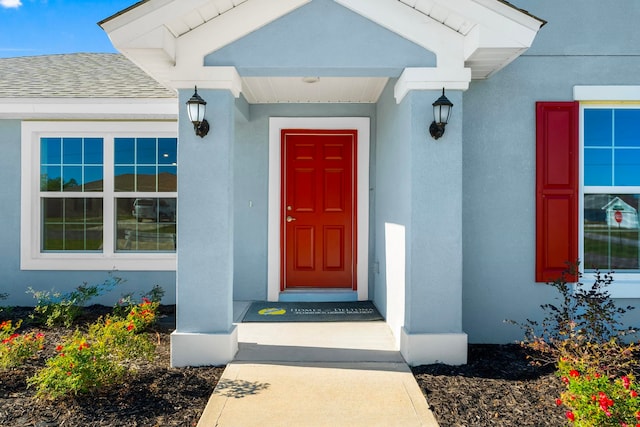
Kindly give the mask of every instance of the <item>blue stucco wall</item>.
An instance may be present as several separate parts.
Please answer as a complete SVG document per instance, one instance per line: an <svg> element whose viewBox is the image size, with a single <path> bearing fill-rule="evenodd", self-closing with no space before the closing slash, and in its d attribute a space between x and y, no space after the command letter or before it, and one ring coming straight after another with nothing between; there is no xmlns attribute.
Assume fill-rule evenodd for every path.
<svg viewBox="0 0 640 427"><path fill-rule="evenodd" d="M410 134L411 124L409 119L410 103L403 103L398 106L393 95L393 88L396 82L392 80L387 86L381 96L378 105L378 121L375 172L375 187L372 193L375 207L375 222L370 223L376 237L374 269L374 301L389 323L398 337L405 320L404 304L406 292L406 273L405 264L406 252L397 251L398 246L406 247L407 231L411 217L411 167Z"/></svg>
<svg viewBox="0 0 640 427"><path fill-rule="evenodd" d="M509 342L522 337L522 331L515 327L504 324L503 319L523 320L540 318L540 304L552 302L557 294L546 285L534 282L535 254L535 101L573 101L573 85L640 85L640 32L635 30L640 13L640 3L633 0L588 0L581 2L578 9L574 3L549 0L531 2L522 0L512 2L549 22L540 31L531 49L518 59L488 80L474 82L464 96L464 235L464 279L463 327L471 343ZM640 324L635 313L627 318L634 324ZM623 304L638 305L638 301L624 299Z"/></svg>
<svg viewBox="0 0 640 427"><path fill-rule="evenodd" d="M434 54L386 29L337 4L332 0L315 0L249 35L205 57L205 65L235 65L242 76L387 76L398 77L406 66L417 67L435 66L436 59Z"/></svg>
<svg viewBox="0 0 640 427"><path fill-rule="evenodd" d="M20 205L21 201L20 158L21 124L19 120L0 120L0 147L3 153L0 157L0 181L4 183L0 211L3 233L0 242L0 292L9 294L8 300L0 301L0 305L31 306L35 303L34 297L26 293L28 287L38 290L58 291L64 293L72 290L83 283L98 284L103 282L110 276L108 271L20 271ZM151 289L156 284L162 286L166 292L163 303L175 303L175 272L129 272L112 272L113 276L124 279L123 283L115 290L101 297L94 299L90 303L114 304L121 295L131 292L136 296Z"/></svg>

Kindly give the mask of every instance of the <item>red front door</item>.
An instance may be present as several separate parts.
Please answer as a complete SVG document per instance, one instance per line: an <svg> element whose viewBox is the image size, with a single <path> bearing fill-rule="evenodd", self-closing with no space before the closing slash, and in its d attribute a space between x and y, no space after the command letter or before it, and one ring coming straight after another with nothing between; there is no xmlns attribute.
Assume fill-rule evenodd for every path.
<svg viewBox="0 0 640 427"><path fill-rule="evenodd" d="M286 129L281 132L282 174L281 240L282 280L281 289L320 288L343 288L356 289L355 263L356 173L357 130L306 130Z"/></svg>

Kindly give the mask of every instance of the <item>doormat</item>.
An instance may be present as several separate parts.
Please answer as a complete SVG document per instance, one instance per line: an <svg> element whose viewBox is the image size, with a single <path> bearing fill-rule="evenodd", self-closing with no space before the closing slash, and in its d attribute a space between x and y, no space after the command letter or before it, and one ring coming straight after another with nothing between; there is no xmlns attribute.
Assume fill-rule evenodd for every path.
<svg viewBox="0 0 640 427"><path fill-rule="evenodd" d="M371 301L361 301L357 302L253 302L244 316L243 322L338 322L361 321L375 321L384 319Z"/></svg>

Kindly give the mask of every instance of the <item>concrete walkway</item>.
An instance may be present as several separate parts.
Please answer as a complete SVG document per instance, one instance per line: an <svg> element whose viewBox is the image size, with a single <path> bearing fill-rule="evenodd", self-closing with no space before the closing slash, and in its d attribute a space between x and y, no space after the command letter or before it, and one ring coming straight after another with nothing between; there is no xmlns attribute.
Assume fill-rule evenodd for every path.
<svg viewBox="0 0 640 427"><path fill-rule="evenodd" d="M239 351L234 361L228 364L201 417L198 427L299 426L303 427L326 426L399 426L406 427L421 426L438 427L437 423L409 368L395 348L394 338L385 322L324 323L238 323Z"/></svg>

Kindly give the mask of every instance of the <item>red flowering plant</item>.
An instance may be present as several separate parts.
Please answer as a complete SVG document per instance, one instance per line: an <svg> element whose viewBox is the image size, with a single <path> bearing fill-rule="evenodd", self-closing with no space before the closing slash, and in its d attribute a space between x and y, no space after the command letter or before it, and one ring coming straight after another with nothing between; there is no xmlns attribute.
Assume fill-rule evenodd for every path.
<svg viewBox="0 0 640 427"><path fill-rule="evenodd" d="M0 323L0 369L2 370L21 365L27 359L33 357L37 352L43 348L44 342L44 335L41 333L18 333L17 331L20 327L22 322L20 320L13 325L11 320L7 320Z"/></svg>
<svg viewBox="0 0 640 427"><path fill-rule="evenodd" d="M142 302L136 305L132 306L126 318L129 322L127 326L129 330L134 329L138 331L141 331L145 329L155 322L159 306L159 302L154 302L143 296Z"/></svg>
<svg viewBox="0 0 640 427"><path fill-rule="evenodd" d="M140 303L134 299L132 294L126 294L117 302L113 309L113 315L124 318L131 316L142 315L143 318L139 318L135 321L138 327L146 327L150 325L156 320L156 316L161 300L165 293L162 287L158 285L154 285L151 290L146 293L141 295Z"/></svg>
<svg viewBox="0 0 640 427"><path fill-rule="evenodd" d="M591 368L576 369L574 364L566 360L561 360L558 365L558 374L567 388L556 401L556 405L564 405L567 409L565 415L572 425L580 427L606 426L635 426L640 425L640 407L639 388L633 375L625 375L617 377L608 377Z"/></svg>

